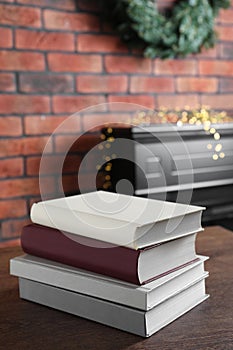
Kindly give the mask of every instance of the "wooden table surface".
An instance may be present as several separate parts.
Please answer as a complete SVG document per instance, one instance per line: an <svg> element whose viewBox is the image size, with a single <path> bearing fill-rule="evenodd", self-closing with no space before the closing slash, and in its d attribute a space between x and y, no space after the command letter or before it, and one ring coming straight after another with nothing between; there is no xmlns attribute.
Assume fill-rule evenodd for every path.
<svg viewBox="0 0 233 350"><path fill-rule="evenodd" d="M68 314L20 299L18 295L18 279L9 275L9 259L22 253L20 247L12 247L0 249L0 349L31 349L35 350L56 349L88 349L103 350L107 349L116 350L120 349L137 350L147 349L152 350L200 350L233 350L233 233L220 227L210 227L198 235L197 244L197 253L210 256L210 260L206 264L206 270L210 271L210 276L207 280L207 291L210 295L209 299L152 336L146 339Z"/></svg>

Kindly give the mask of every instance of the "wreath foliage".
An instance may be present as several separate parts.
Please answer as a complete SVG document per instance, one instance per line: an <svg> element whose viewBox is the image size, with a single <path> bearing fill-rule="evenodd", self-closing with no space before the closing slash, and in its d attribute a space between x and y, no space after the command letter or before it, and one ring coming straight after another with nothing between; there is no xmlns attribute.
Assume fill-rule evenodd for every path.
<svg viewBox="0 0 233 350"><path fill-rule="evenodd" d="M163 14L158 11L157 5L155 0L112 0L111 5L111 11L112 17L123 40L127 42L132 47L144 47L144 57L154 58L156 57L165 58L184 57L191 53L199 53L203 47L209 48L214 46L216 39L216 34L214 30L214 25L215 19L221 8L228 8L230 5L230 0L177 0L171 10Z"/></svg>

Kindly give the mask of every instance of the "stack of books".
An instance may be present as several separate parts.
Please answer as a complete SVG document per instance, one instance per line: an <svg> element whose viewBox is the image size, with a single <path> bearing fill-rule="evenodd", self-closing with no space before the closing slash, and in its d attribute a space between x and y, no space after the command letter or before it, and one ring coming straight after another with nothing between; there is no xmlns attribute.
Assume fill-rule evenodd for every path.
<svg viewBox="0 0 233 350"><path fill-rule="evenodd" d="M201 216L204 208L200 207L135 197L113 193L99 191L65 198L44 201L33 204L31 211L32 224L24 227L21 236L22 247L26 255L14 258L10 263L11 274L19 277L20 297L41 304L70 313L145 337L150 336L200 303L208 297L205 292L205 280L208 275L204 268L204 263L208 258L196 254L195 243L197 232L202 231Z"/></svg>

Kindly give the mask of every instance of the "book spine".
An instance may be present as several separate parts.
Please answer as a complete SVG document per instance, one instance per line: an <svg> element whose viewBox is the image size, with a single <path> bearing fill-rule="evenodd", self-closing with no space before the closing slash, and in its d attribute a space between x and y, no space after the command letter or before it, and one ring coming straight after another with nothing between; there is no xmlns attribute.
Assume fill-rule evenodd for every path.
<svg viewBox="0 0 233 350"><path fill-rule="evenodd" d="M50 228L45 226L35 224L31 224L24 227L22 231L21 240L22 247L25 253L33 255L83 269L115 278L134 284L140 285L138 274L138 259L140 251L118 246L114 246L106 243L103 245L96 241L91 239L75 236L66 232L62 232L57 229Z"/></svg>

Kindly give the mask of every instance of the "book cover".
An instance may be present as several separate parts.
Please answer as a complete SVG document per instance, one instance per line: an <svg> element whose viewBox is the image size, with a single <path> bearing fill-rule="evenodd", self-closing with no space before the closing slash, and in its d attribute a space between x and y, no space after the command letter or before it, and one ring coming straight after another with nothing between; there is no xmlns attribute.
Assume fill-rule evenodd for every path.
<svg viewBox="0 0 233 350"><path fill-rule="evenodd" d="M184 289L174 296L161 303L149 311L143 311L121 305L67 290L49 285L22 278L19 278L19 290L21 298L34 302L62 311L66 312L119 329L145 337L150 336L199 304L208 297L205 292L205 280L203 279Z"/></svg>
<svg viewBox="0 0 233 350"><path fill-rule="evenodd" d="M201 219L202 211L206 208L195 206L182 204L137 197L101 191L98 191L74 196L34 203L31 209L31 220L35 223L54 228L106 242L129 247L136 250L143 247L169 240L185 235L202 230L201 223Z"/></svg>
<svg viewBox="0 0 233 350"><path fill-rule="evenodd" d="M82 244L78 241L73 240L69 233L65 234L58 230L35 224L24 226L21 236L21 241L22 247L25 253L47 259L52 260L68 265L84 269L132 283L140 285L172 272L196 261L199 259L196 255L195 248L195 242L196 234L185 236L168 242L155 245L142 249L136 250L125 247L115 246L105 243L105 247L97 247L94 243L99 244L90 239L80 237Z"/></svg>
<svg viewBox="0 0 233 350"><path fill-rule="evenodd" d="M60 288L87 295L146 311L154 307L180 291L196 282L201 278L205 278L208 274L204 269L204 263L208 257L199 256L200 260L179 270L144 285L140 286L118 280L102 275L86 271L86 270L75 268L48 260L29 255L24 255L10 260L10 273L15 276L54 286Z"/></svg>

